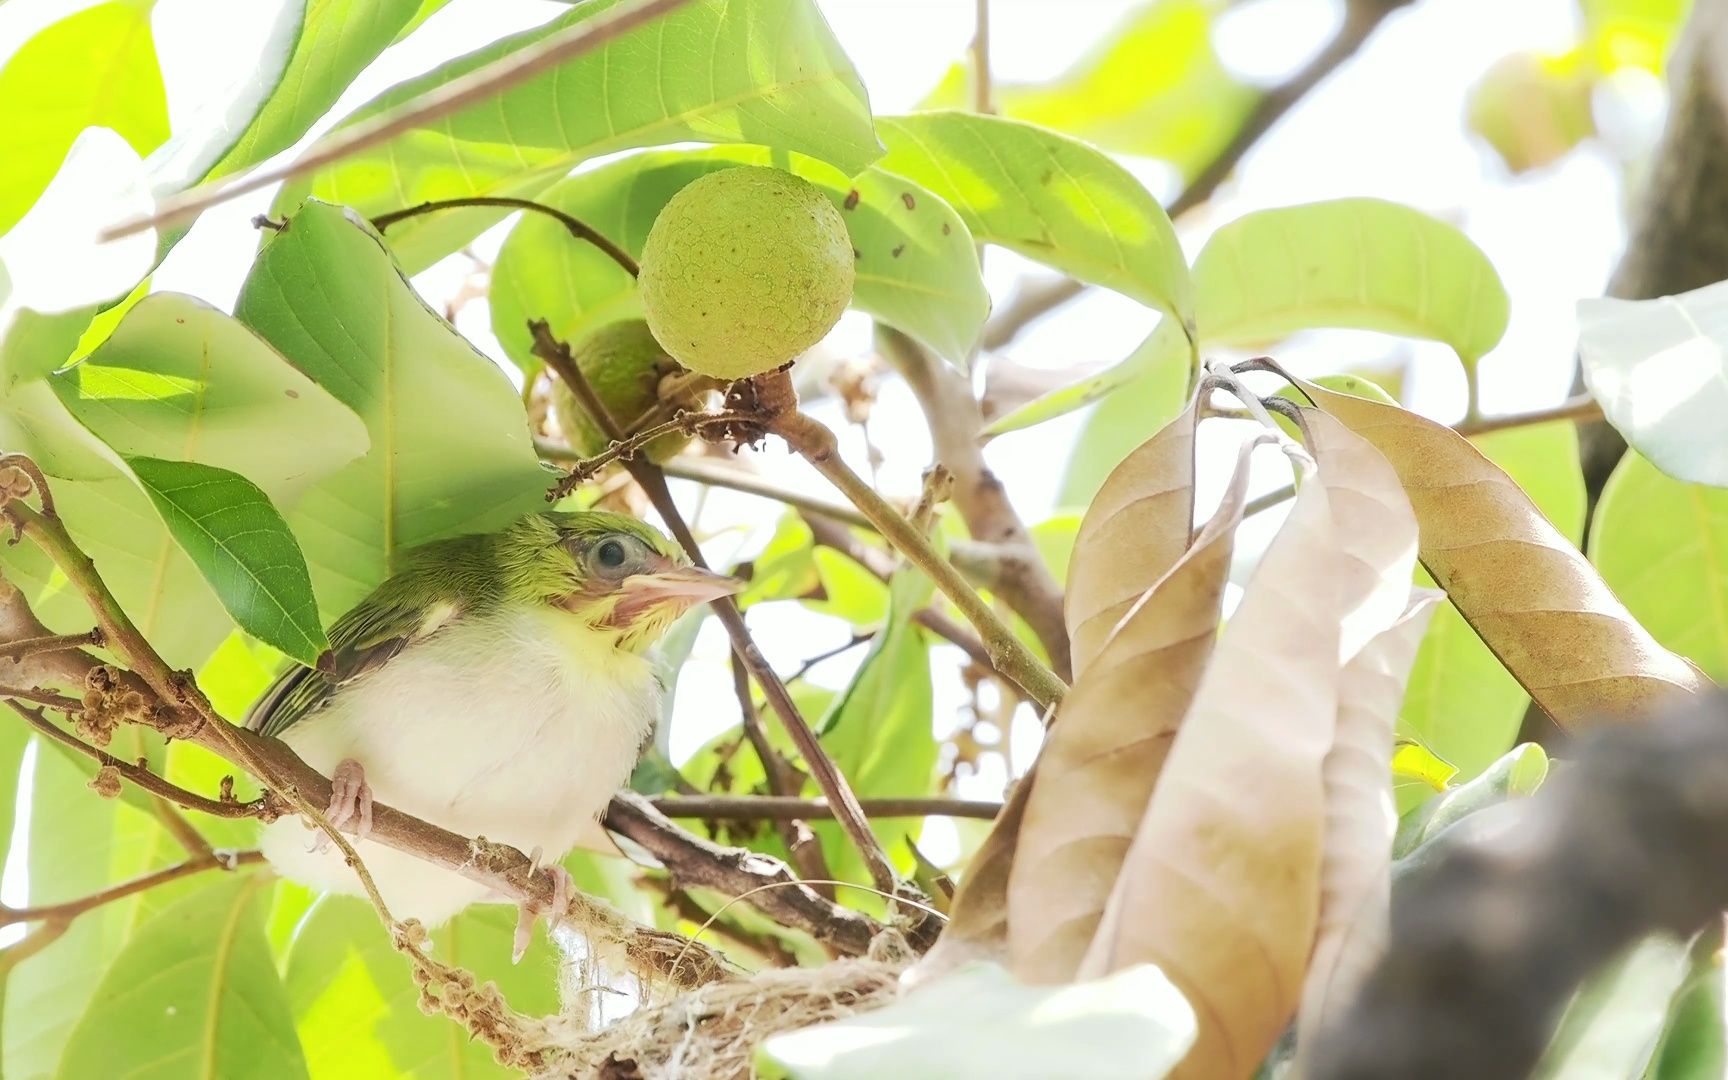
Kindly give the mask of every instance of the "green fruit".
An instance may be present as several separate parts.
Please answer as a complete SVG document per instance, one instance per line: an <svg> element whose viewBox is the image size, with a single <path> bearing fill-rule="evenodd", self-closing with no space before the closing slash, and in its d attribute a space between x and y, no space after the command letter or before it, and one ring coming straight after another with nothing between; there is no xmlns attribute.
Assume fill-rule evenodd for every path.
<svg viewBox="0 0 1728 1080"><path fill-rule="evenodd" d="M628 433L659 403L658 388L664 376L684 370L658 345L645 322L639 319L611 323L596 330L573 348L577 366L621 429ZM571 389L561 380L555 383L553 402L559 427L570 447L583 457L596 456L608 446L608 439L580 405ZM685 433L673 431L652 441L644 448L648 458L658 464L676 455L690 440ZM668 403L671 408L697 408L701 403L697 394L692 393ZM671 419L668 413L657 420Z"/></svg>
<svg viewBox="0 0 1728 1080"><path fill-rule="evenodd" d="M777 169L743 165L706 174L681 189L662 209L649 233L640 260L639 286L644 313L654 335L670 354L690 369L723 380L741 379L777 368L816 344L833 327L851 300L855 273L853 248L842 215L821 191L804 180Z"/></svg>

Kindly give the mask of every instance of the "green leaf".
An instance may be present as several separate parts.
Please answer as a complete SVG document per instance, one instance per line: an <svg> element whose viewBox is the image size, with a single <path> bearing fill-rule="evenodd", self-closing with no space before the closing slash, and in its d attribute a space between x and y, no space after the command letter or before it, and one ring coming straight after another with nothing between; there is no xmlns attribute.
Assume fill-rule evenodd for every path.
<svg viewBox="0 0 1728 1080"><path fill-rule="evenodd" d="M814 559L813 535L808 525L798 513L790 511L782 516L770 538L759 554L749 561L751 569L747 587L738 597L739 607L746 608L757 603L803 597L820 587L821 581Z"/></svg>
<svg viewBox="0 0 1728 1080"><path fill-rule="evenodd" d="M1723 1075L1728 1053L1728 1039L1724 1032L1724 972L1718 934L1705 934L1695 940L1692 949L1692 972L1687 984L1677 995L1648 1076L1650 1080L1712 1080Z"/></svg>
<svg viewBox="0 0 1728 1080"><path fill-rule="evenodd" d="M262 930L269 875L249 873L218 880L181 900L143 926L112 964L69 1042L57 1076L69 1080L118 1075L176 1080L189 1076L221 1077L225 1080L286 1080L308 1076L282 987Z"/></svg>
<svg viewBox="0 0 1728 1080"><path fill-rule="evenodd" d="M1678 481L1632 450L1623 457L1604 487L1591 534L1590 557L1609 586L1660 643L1692 660L1714 680L1728 679L1728 489Z"/></svg>
<svg viewBox="0 0 1728 1080"><path fill-rule="evenodd" d="M329 616L345 611L387 576L397 556L408 548L443 536L494 529L541 505L549 477L537 464L521 402L504 373L460 337L415 294L373 231L340 208L313 201L294 214L288 228L268 239L241 291L235 315L359 416L371 435L368 453L310 487L287 516L308 562L322 609Z"/></svg>
<svg viewBox="0 0 1728 1080"><path fill-rule="evenodd" d="M759 1047L755 1065L761 1076L809 1080L870 1080L891 1075L899 1080L987 1080L1007 1076L1092 1076L1158 1080L1175 1067L1195 1040L1195 1014L1174 985L1154 965L1134 965L1106 978L1054 987L1027 987L996 965L974 964L910 991L882 1009L771 1037Z"/></svg>
<svg viewBox="0 0 1728 1080"><path fill-rule="evenodd" d="M106 127L118 133L141 155L150 153L169 136L166 96L150 27L150 4L116 0L93 6L52 24L25 42L0 70L0 114L9 118L0 132L0 157L7 165L0 173L0 233L4 233L23 216L55 175L76 138L88 127Z"/></svg>
<svg viewBox="0 0 1728 1080"><path fill-rule="evenodd" d="M1530 698L1449 601L1439 606L1426 632L1411 673L1400 715L1400 731L1413 736L1459 768L1462 777L1471 778L1509 749L1516 739ZM1575 545L1582 540L1586 494L1579 463L1576 427L1569 420L1489 433L1471 439L1475 446L1520 485L1554 526ZM1432 586L1432 579L1419 568L1417 583Z"/></svg>
<svg viewBox="0 0 1728 1080"><path fill-rule="evenodd" d="M1721 282L1685 293L1651 300L1590 299L1579 301L1579 355L1584 379L1609 423L1625 437L1628 443L1663 471L1680 480L1728 488L1728 440L1721 439L1721 417L1728 408L1728 282Z"/></svg>
<svg viewBox="0 0 1728 1080"><path fill-rule="evenodd" d="M333 106L355 77L380 54L417 15L420 0L307 0L299 29L282 72L268 97L203 179L207 181L245 170L294 144Z"/></svg>
<svg viewBox="0 0 1728 1080"><path fill-rule="evenodd" d="M805 155L780 155L758 147L721 147L698 151L669 151L638 154L564 180L537 199L577 217L637 257L660 210L676 191L703 174L741 164L785 166L821 189L842 212L857 255L854 306L915 337L955 364L965 366L990 307L970 232L952 208L921 186L873 167L851 176ZM561 224L544 215L530 213L513 228L494 265L491 294L493 329L509 355L526 370L538 369L525 323L531 318L547 318L560 338L574 341L602 324L640 312L633 278L593 246L574 239Z"/></svg>
<svg viewBox="0 0 1728 1080"><path fill-rule="evenodd" d="M992 95L1002 115L1062 131L1115 152L1166 160L1190 180L1220 156L1260 96L1229 73L1213 48L1212 33L1217 13L1226 5L1213 0L1156 0L1134 7L1124 21L1100 34L1098 45L1072 67L1051 81L1036 83L997 82ZM964 64L955 64L920 108L965 108L970 96L970 76Z"/></svg>
<svg viewBox="0 0 1728 1080"><path fill-rule="evenodd" d="M482 195L532 197L586 159L633 148L682 142L755 143L795 151L831 162L850 175L879 155L864 88L812 0L702 0L666 15L464 109L283 187L275 210L290 210L308 194L349 204L369 216L435 199ZM614 8L616 0L582 3L545 24L485 47L384 93L344 122L351 125L438 89L491 61L519 52L572 25ZM391 230L391 245L409 270L417 271L456 249L508 213L493 209L465 209L408 220Z"/></svg>
<svg viewBox="0 0 1728 1080"><path fill-rule="evenodd" d="M89 788L89 761L55 751L45 740L37 739L33 771L25 903L32 905L56 903L83 896L165 865L155 854L160 825L126 801L97 799ZM36 1078L53 1075L68 1039L109 964L129 935L137 897L114 902L75 921L65 935L12 970L6 981L3 1068L7 1076ZM146 757L154 764L160 761L160 740L151 747L137 728L124 730L109 749L122 758Z"/></svg>
<svg viewBox="0 0 1728 1080"><path fill-rule="evenodd" d="M1561 1016L1554 1038L1531 1076L1540 1080L1566 1080L1586 1076L1612 1078L1644 1076L1657 1048L1671 1006L1686 982L1689 965L1687 944L1666 935L1653 935L1634 945L1595 974L1579 989Z"/></svg>
<svg viewBox="0 0 1728 1080"><path fill-rule="evenodd" d="M1194 294L1185 259L1168 218L1161 206L1129 172L1100 151L1065 135L1016 121L962 112L929 112L877 119L888 153L879 166L924 185L949 202L962 215L976 239L1003 246L1089 282L1108 287L1168 314L1184 328L1194 324Z"/></svg>
<svg viewBox="0 0 1728 1080"><path fill-rule="evenodd" d="M1400 821L1393 849L1394 857L1401 859L1423 847L1449 828L1473 814L1508 799L1526 797L1538 790L1548 775L1550 760L1538 744L1526 743L1505 754L1473 779L1438 796Z"/></svg>
<svg viewBox="0 0 1728 1080"><path fill-rule="evenodd" d="M1100 400L1137 380L1161 386L1173 383L1178 371L1186 385L1191 365L1189 342L1171 320L1162 320L1144 340L1123 360L1103 370L1048 392L993 421L984 431L985 436L995 436L1029 427L1066 414Z"/></svg>
<svg viewBox="0 0 1728 1080"><path fill-rule="evenodd" d="M304 560L284 519L258 487L237 474L199 464L132 456L127 462L183 551L192 559L240 628L311 667L328 647Z"/></svg>
<svg viewBox="0 0 1728 1080"><path fill-rule="evenodd" d="M1469 366L1499 343L1507 325L1510 301L1489 259L1462 232L1415 209L1378 199L1348 198L1253 212L1218 229L1196 259L1193 267L1201 341L1207 345L1260 345L1300 330L1327 327L1371 330L1449 344Z"/></svg>
<svg viewBox="0 0 1728 1080"><path fill-rule="evenodd" d="M301 372L240 322L196 298L174 293L156 293L142 299L127 312L109 338L85 360L51 381L68 410L119 454L196 462L238 472L286 504L307 484L364 454L369 443L366 428L353 411Z"/></svg>
<svg viewBox="0 0 1728 1080"><path fill-rule="evenodd" d="M284 985L312 1076L365 1077L369 1080L503 1080L521 1075L496 1064L486 1043L472 1039L448 1017L422 1014L408 964L395 950L372 908L359 898L328 896L321 899L298 932L287 962ZM488 904L470 909L433 934L433 947L442 961L473 970L482 982L494 980L513 1008L536 1015L557 1011L556 952L539 933L520 966L509 964L514 909Z"/></svg>

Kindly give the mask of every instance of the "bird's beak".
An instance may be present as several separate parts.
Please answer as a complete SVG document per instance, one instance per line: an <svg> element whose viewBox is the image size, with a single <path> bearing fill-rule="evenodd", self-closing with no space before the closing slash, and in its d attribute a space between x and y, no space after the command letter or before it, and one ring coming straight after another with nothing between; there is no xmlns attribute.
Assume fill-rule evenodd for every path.
<svg viewBox="0 0 1728 1080"><path fill-rule="evenodd" d="M678 613L702 603L741 591L746 585L737 579L698 568L681 566L668 568L653 573L630 576L621 583L622 596L618 611L627 615L669 607Z"/></svg>

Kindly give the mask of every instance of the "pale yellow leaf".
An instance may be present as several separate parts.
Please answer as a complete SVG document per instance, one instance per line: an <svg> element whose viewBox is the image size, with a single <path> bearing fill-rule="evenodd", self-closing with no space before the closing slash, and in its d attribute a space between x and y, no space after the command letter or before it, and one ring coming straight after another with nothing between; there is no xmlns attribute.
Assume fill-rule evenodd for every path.
<svg viewBox="0 0 1728 1080"><path fill-rule="evenodd" d="M1008 893L1010 959L1016 973L1028 981L1051 982L1071 980L1089 944L1175 734L1213 650L1236 529L1242 518L1249 474L1248 456L1259 440L1245 444L1220 507L1178 561L1130 607L1066 696L1041 753L1020 836ZM1156 500L1187 529L1188 502L1163 498ZM1092 557L1114 557L1101 542L1087 549ZM1172 445L1162 435L1145 448ZM1110 519L1120 523L1135 514L1126 510ZM1153 466L1141 470L1146 476L1169 472Z"/></svg>
<svg viewBox="0 0 1728 1080"><path fill-rule="evenodd" d="M1420 522L1421 561L1465 619L1538 704L1563 727L1571 729L1605 717L1639 717L1677 696L1704 692L1711 685L1703 675L1677 655L1663 648L1631 615L1578 550L1542 514L1523 491L1466 439L1444 426L1403 409L1338 393L1292 377L1268 361L1263 366L1284 375L1306 392L1318 406L1373 444L1395 468Z"/></svg>
<svg viewBox="0 0 1728 1080"><path fill-rule="evenodd" d="M1195 1006L1201 1021L1199 1040L1173 1076L1212 1079L1250 1076L1295 1013L1316 936L1326 812L1323 766L1336 732L1341 664L1394 621L1406 606L1413 558L1414 522L1392 469L1347 431L1323 422L1309 425L1319 467L1294 454L1305 474L1291 513L1261 559L1212 657L1174 743L1079 973L1082 979L1144 961L1158 963Z"/></svg>
<svg viewBox="0 0 1728 1080"><path fill-rule="evenodd" d="M1415 587L1405 612L1346 664L1340 677L1337 727L1322 769L1326 803L1326 821L1322 859L1320 908L1316 943L1304 985L1298 1020L1298 1048L1309 1046L1324 1024L1348 1005L1372 964L1379 958L1389 933L1390 855L1396 820L1387 761L1392 753L1396 720L1411 666L1427 625L1442 592Z"/></svg>
<svg viewBox="0 0 1728 1080"><path fill-rule="evenodd" d="M1172 567L1188 547L1193 522L1194 442L1198 405L1197 397L1188 408L1132 453L1112 471L1088 507L1077 535L1069 572L1065 609L1076 679L1083 675L1128 609Z"/></svg>

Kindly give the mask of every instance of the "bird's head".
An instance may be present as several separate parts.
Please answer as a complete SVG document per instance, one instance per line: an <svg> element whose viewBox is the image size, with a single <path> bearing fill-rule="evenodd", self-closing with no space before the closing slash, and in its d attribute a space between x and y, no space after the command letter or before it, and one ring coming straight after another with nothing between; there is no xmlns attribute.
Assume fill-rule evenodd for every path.
<svg viewBox="0 0 1728 1080"><path fill-rule="evenodd" d="M681 614L698 604L740 591L744 584L735 579L692 566L677 546L652 526L629 516L599 511L561 512L550 511L526 516L505 531L500 540L499 561L506 571L507 587L518 599L555 606L580 618L599 631L615 633L619 647L639 652L655 642Z"/></svg>

